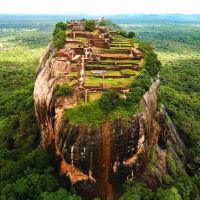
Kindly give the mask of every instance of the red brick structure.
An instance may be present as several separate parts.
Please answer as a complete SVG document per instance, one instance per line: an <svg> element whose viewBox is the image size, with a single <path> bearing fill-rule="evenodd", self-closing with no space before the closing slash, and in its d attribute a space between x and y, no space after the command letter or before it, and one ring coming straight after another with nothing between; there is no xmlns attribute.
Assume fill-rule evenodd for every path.
<svg viewBox="0 0 200 200"><path fill-rule="evenodd" d="M84 31L85 30L85 26L84 22L80 21L72 21L71 23L70 21L70 26L73 32L74 31Z"/></svg>

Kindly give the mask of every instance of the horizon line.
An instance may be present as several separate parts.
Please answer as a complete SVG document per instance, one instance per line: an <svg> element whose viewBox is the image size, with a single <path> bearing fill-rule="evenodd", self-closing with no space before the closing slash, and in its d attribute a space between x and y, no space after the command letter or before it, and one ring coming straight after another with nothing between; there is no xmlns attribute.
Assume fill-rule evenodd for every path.
<svg viewBox="0 0 200 200"><path fill-rule="evenodd" d="M79 13L70 13L66 14L62 13L0 13L0 15L50 15L67 16L80 15L97 16L109 16L126 15L188 15L186 16L191 15L200 15L200 13L124 13L108 14L102 14L104 13L96 14Z"/></svg>

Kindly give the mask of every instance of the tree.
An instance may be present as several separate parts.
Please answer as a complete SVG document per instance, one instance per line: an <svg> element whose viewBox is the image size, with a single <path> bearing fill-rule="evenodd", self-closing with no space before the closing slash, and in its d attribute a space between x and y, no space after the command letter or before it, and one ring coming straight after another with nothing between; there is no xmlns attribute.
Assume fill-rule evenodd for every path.
<svg viewBox="0 0 200 200"><path fill-rule="evenodd" d="M62 22L60 22L56 24L56 29L68 30L67 29L68 27L66 23Z"/></svg>
<svg viewBox="0 0 200 200"><path fill-rule="evenodd" d="M124 37L128 37L128 35L126 31L122 30L120 30L119 33L121 35Z"/></svg>
<svg viewBox="0 0 200 200"><path fill-rule="evenodd" d="M63 47L65 43L66 39L66 31L68 27L67 24L68 23L60 22L56 24L55 29L53 33L53 42L56 48L59 49Z"/></svg>
<svg viewBox="0 0 200 200"><path fill-rule="evenodd" d="M91 32L95 30L96 26L96 21L94 20L85 20L85 29L86 31L90 31Z"/></svg>
<svg viewBox="0 0 200 200"><path fill-rule="evenodd" d="M145 68L152 77L155 77L157 75L161 68L161 62L158 60L157 55L155 52L151 51L147 52L146 53L144 59L144 66Z"/></svg>
<svg viewBox="0 0 200 200"><path fill-rule="evenodd" d="M126 190L125 192L120 199L121 200L148 200L152 199L153 194L151 190L145 185L140 183L132 183L134 184L129 184L126 186Z"/></svg>
<svg viewBox="0 0 200 200"><path fill-rule="evenodd" d="M83 199L75 194L72 194L64 189L62 188L61 187L58 191L54 192L45 192L41 194L41 200L80 200Z"/></svg>
<svg viewBox="0 0 200 200"><path fill-rule="evenodd" d="M139 75L132 84L131 87L131 91L128 95L128 96L127 100L132 103L135 104L139 103L142 97L145 93L147 91L148 91L151 84L151 77L148 72L149 71L145 71Z"/></svg>
<svg viewBox="0 0 200 200"><path fill-rule="evenodd" d="M135 33L131 31L131 32L128 33L128 38L131 38L135 37Z"/></svg>
<svg viewBox="0 0 200 200"><path fill-rule="evenodd" d="M53 42L55 46L57 49L61 49L64 45L66 40L66 35L64 30L60 29L58 29L58 30L55 34L53 40Z"/></svg>
<svg viewBox="0 0 200 200"><path fill-rule="evenodd" d="M171 152L167 152L166 160L167 166L167 167L169 174L173 175L171 176L176 176L177 172L177 166L175 161Z"/></svg>
<svg viewBox="0 0 200 200"><path fill-rule="evenodd" d="M178 190L174 187L169 188L171 189L163 189L161 188L157 189L156 196L156 200L181 200L181 196L179 195Z"/></svg>
<svg viewBox="0 0 200 200"><path fill-rule="evenodd" d="M127 100L132 103L136 104L139 103L142 97L145 93L145 92L144 88L143 88L139 86L137 87L135 87L132 92L129 93L128 96Z"/></svg>
<svg viewBox="0 0 200 200"><path fill-rule="evenodd" d="M63 84L65 85L57 85L56 89L55 90L55 96L59 97L62 96L73 96L74 92L74 89L70 86L67 84Z"/></svg>
<svg viewBox="0 0 200 200"><path fill-rule="evenodd" d="M107 24L107 22L103 20L104 21L100 21L99 24L99 26L106 26Z"/></svg>
<svg viewBox="0 0 200 200"><path fill-rule="evenodd" d="M99 104L102 109L109 110L116 108L117 105L119 101L119 96L118 92L114 90L109 89L105 91L102 96L99 102Z"/></svg>

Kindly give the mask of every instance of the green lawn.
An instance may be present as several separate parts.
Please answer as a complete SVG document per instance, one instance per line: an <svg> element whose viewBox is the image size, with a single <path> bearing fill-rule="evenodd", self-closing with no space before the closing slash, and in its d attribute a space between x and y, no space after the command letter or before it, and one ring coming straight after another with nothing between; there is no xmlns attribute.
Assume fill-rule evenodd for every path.
<svg viewBox="0 0 200 200"><path fill-rule="evenodd" d="M132 83L133 79L134 78L108 78L102 79L104 78L89 76L91 77L87 77L85 82L85 86L99 86L99 84L106 84L110 85L114 87L118 87L122 86L123 87L127 87Z"/></svg>
<svg viewBox="0 0 200 200"><path fill-rule="evenodd" d="M120 40L118 41L111 41L111 44L130 44L134 42L132 41L125 41L121 40L123 41Z"/></svg>
<svg viewBox="0 0 200 200"><path fill-rule="evenodd" d="M111 76L121 76L121 73L118 71L109 71L111 70L105 72L107 73L104 75Z"/></svg>
<svg viewBox="0 0 200 200"><path fill-rule="evenodd" d="M70 76L75 77L79 76L78 75L78 72L70 72Z"/></svg>
<svg viewBox="0 0 200 200"><path fill-rule="evenodd" d="M119 60L105 59L107 60L103 60L99 61L103 63L104 62L107 63L105 62L116 63L114 62L121 63L125 63L129 62L128 63L138 64L138 62L140 61L131 59L123 60Z"/></svg>
<svg viewBox="0 0 200 200"><path fill-rule="evenodd" d="M123 44L125 43L118 44L114 44L112 42L110 46L113 47L120 47L118 48L123 47L132 47L134 45L128 44Z"/></svg>
<svg viewBox="0 0 200 200"><path fill-rule="evenodd" d="M140 109L139 105L134 106L128 105L123 103L122 99L116 109L109 111L102 110L99 106L98 101L99 100L89 103L83 104L71 109L65 110L64 115L64 119L70 120L69 121L69 123L73 125L79 124L80 125L96 126L100 125L104 122L108 121L112 121L116 119L117 118L119 118L123 120L129 120L134 114L135 113L140 110Z"/></svg>
<svg viewBox="0 0 200 200"><path fill-rule="evenodd" d="M109 71L111 70L106 70L106 74L104 75L111 76L119 76L122 74L118 71L111 71L113 70ZM93 76L93 73L92 72L87 70L86 73L86 75L89 75Z"/></svg>
<svg viewBox="0 0 200 200"><path fill-rule="evenodd" d="M103 93L90 93L89 96L89 102L92 102L97 100L101 98L102 94Z"/></svg>
<svg viewBox="0 0 200 200"><path fill-rule="evenodd" d="M118 46L110 46L110 49L115 50L124 50L128 51L130 49L127 47L123 47L119 48Z"/></svg>
<svg viewBox="0 0 200 200"><path fill-rule="evenodd" d="M112 37L111 43L112 42L131 42L132 40L124 38L125 37Z"/></svg>
<svg viewBox="0 0 200 200"><path fill-rule="evenodd" d="M118 53L119 51L123 53L128 53L129 49L121 47L120 48L117 46L112 46L111 44L110 49L104 49L103 52L106 53L115 54L117 50Z"/></svg>
<svg viewBox="0 0 200 200"><path fill-rule="evenodd" d="M88 44L88 39L83 37L76 37L76 39L80 41L86 45Z"/></svg>
<svg viewBox="0 0 200 200"><path fill-rule="evenodd" d="M91 67L103 67L108 66L112 67L114 65L112 64L100 64L96 63L98 64L86 64L86 66Z"/></svg>
<svg viewBox="0 0 200 200"><path fill-rule="evenodd" d="M78 80L74 80L70 81L67 81L66 84L68 84L70 86L76 85L78 82Z"/></svg>
<svg viewBox="0 0 200 200"><path fill-rule="evenodd" d="M140 73L137 71L132 70L128 69L123 69L125 70L121 70L122 74L126 74L137 75Z"/></svg>
<svg viewBox="0 0 200 200"><path fill-rule="evenodd" d="M85 70L86 75L94 75L90 72L92 71L87 70L86 72Z"/></svg>

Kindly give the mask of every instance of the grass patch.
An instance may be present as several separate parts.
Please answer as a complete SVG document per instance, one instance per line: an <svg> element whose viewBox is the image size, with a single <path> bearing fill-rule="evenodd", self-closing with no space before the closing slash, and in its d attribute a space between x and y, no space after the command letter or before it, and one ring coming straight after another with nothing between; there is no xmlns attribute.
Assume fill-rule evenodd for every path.
<svg viewBox="0 0 200 200"><path fill-rule="evenodd" d="M104 61L105 63L107 62L110 63L108 62L112 63L116 63L114 62L121 63L125 63L138 64L138 62L140 61L131 59L123 60L117 60L109 59L105 59L107 60L103 60L99 61L103 63Z"/></svg>
<svg viewBox="0 0 200 200"><path fill-rule="evenodd" d="M99 86L99 84L108 84L114 87L118 87L122 86L123 87L127 87L132 83L133 79L134 78L109 78L105 79L98 77L94 77L90 76L92 77L87 77L85 82L85 86Z"/></svg>
<svg viewBox="0 0 200 200"><path fill-rule="evenodd" d="M83 43L85 45L89 44L88 43L88 39L84 37L76 37L76 39Z"/></svg>
<svg viewBox="0 0 200 200"><path fill-rule="evenodd" d="M126 54L128 53L128 49L127 48L125 49L121 47L119 48L118 44L117 46L112 46L112 44L110 49L104 49L103 51L104 53L117 54L115 53L120 52ZM116 48L111 48L113 47L118 47Z"/></svg>
<svg viewBox="0 0 200 200"><path fill-rule="evenodd" d="M118 71L109 71L111 70L108 71L104 70L106 71L105 76L107 75L108 76L119 76L122 74ZM86 71L86 75L90 76L94 76L94 74L90 71ZM102 77L101 75L100 77Z"/></svg>
<svg viewBox="0 0 200 200"><path fill-rule="evenodd" d="M99 125L106 121L112 121L116 119L117 118L119 118L123 120L129 120L133 115L135 113L140 110L140 109L139 105L134 106L134 107L128 104L125 104L123 100L120 101L118 105L114 110L108 111L102 110L99 106L99 102L98 100L90 103L83 104L71 109L67 110L65 110L64 115L64 119L69 121L70 124L75 125L77 124L82 125L92 126L94 127Z"/></svg>
<svg viewBox="0 0 200 200"><path fill-rule="evenodd" d="M132 44L134 42L132 41L123 41L119 40L121 41L111 41L111 44Z"/></svg>
<svg viewBox="0 0 200 200"><path fill-rule="evenodd" d="M106 74L104 75L109 76L121 76L121 73L118 71L106 71Z"/></svg>
<svg viewBox="0 0 200 200"><path fill-rule="evenodd" d="M109 46L114 47L120 47L118 48L123 47L132 47L133 45L125 43L115 44L111 43L111 45Z"/></svg>
<svg viewBox="0 0 200 200"><path fill-rule="evenodd" d="M104 66L109 67L109 66L112 67L113 66L112 62L111 64L101 64L97 63L95 64L88 64L85 66L92 67L106 67Z"/></svg>
<svg viewBox="0 0 200 200"><path fill-rule="evenodd" d="M103 93L90 93L89 96L89 102L92 102L97 100L101 98L102 94Z"/></svg>
<svg viewBox="0 0 200 200"><path fill-rule="evenodd" d="M70 72L70 76L75 77L79 76L78 75L78 72Z"/></svg>
<svg viewBox="0 0 200 200"><path fill-rule="evenodd" d="M87 71L89 70L85 71L86 75L90 76L88 75L94 75L90 72L92 71Z"/></svg>
<svg viewBox="0 0 200 200"><path fill-rule="evenodd" d="M78 80L73 80L71 81L69 80L65 83L69 85L69 86L73 86L77 84L78 82Z"/></svg>
<svg viewBox="0 0 200 200"><path fill-rule="evenodd" d="M121 70L122 74L127 74L136 75L140 72L129 69L123 69L125 70Z"/></svg>

